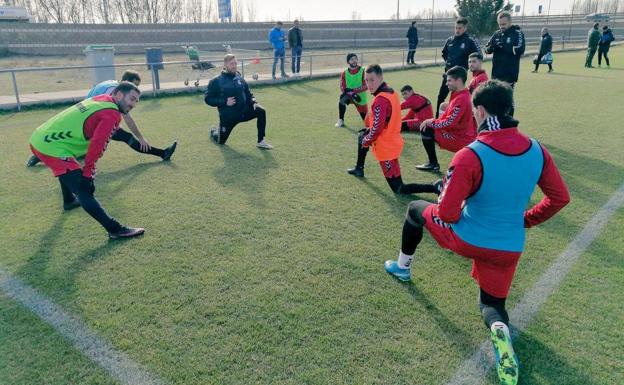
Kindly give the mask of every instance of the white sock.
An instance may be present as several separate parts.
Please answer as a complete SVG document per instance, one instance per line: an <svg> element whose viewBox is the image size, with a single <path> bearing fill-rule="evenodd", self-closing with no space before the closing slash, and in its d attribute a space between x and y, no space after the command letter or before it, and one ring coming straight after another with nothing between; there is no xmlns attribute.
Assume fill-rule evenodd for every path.
<svg viewBox="0 0 624 385"><path fill-rule="evenodd" d="M500 321L497 321L493 323L492 322L491 329L493 332L495 329L499 329L503 330L503 331L508 338L510 337L510 332L507 325L504 323Z"/></svg>
<svg viewBox="0 0 624 385"><path fill-rule="evenodd" d="M398 262L398 266L403 269L409 269L411 266L413 259L413 255L409 255L405 254L401 251L399 255Z"/></svg>

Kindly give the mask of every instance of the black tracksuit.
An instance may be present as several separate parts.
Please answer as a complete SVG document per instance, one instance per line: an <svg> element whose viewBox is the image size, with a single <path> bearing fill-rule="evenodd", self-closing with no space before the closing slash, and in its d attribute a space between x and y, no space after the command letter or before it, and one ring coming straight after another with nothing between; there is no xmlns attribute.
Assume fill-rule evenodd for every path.
<svg viewBox="0 0 624 385"><path fill-rule="evenodd" d="M542 36L542 37L539 50L538 55L535 62L535 71L539 70L538 69L543 56L552 51L552 39L551 34L547 33ZM548 63L549 69L552 70L552 63Z"/></svg>
<svg viewBox="0 0 624 385"><path fill-rule="evenodd" d="M481 53L481 50L478 41L470 36L466 33L459 36L452 36L448 38L442 50L442 57L445 61L445 72L455 66L461 66L468 70L468 59L469 55L475 52ZM439 114L439 108L442 102L444 102L450 91L446 85L446 77L444 74L438 96L436 108L436 118Z"/></svg>
<svg viewBox="0 0 624 385"><path fill-rule="evenodd" d="M247 83L238 72L234 74L223 71L220 75L209 82L205 96L205 100L206 104L218 108L220 123L219 134L215 137L213 134L213 139L220 144L224 144L235 126L239 123L251 120L257 118L258 142L262 141L265 135L266 119L266 114L265 110L258 106L254 110L253 106L257 101L251 92ZM232 106L227 106L227 99L230 97L236 97L236 103Z"/></svg>

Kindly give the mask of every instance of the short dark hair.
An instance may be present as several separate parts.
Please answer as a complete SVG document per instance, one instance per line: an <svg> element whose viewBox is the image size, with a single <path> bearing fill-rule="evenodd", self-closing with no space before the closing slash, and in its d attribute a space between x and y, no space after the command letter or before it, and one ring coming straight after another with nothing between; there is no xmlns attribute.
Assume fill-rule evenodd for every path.
<svg viewBox="0 0 624 385"><path fill-rule="evenodd" d="M136 91L138 94L142 94L138 87L134 84L130 82L126 81L121 81L113 90L111 94L112 95L113 95L118 92L122 92L125 95L132 91Z"/></svg>
<svg viewBox="0 0 624 385"><path fill-rule="evenodd" d="M467 71L464 67L458 66L454 66L446 72L447 77L452 77L455 79L462 79L462 80L464 84L467 80Z"/></svg>
<svg viewBox="0 0 624 385"><path fill-rule="evenodd" d="M609 27L606 25L605 24L602 28L603 30L607 30Z"/></svg>
<svg viewBox="0 0 624 385"><path fill-rule="evenodd" d="M509 84L498 80L488 80L477 87L477 88L473 93L472 99L474 107L483 106L486 111L491 115L494 115L500 117L507 115L513 106L513 90Z"/></svg>
<svg viewBox="0 0 624 385"><path fill-rule="evenodd" d="M283 22L282 21L278 21L277 20L276 25L283 25Z"/></svg>
<svg viewBox="0 0 624 385"><path fill-rule="evenodd" d="M136 81L141 82L141 77L139 73L137 71L133 70L126 70L122 75L121 81L125 81L132 82Z"/></svg>
<svg viewBox="0 0 624 385"><path fill-rule="evenodd" d="M405 85L401 88L400 92L411 91L413 91L413 89L411 85Z"/></svg>
<svg viewBox="0 0 624 385"><path fill-rule="evenodd" d="M416 21L412 21L411 24L413 27L416 23Z"/></svg>
<svg viewBox="0 0 624 385"><path fill-rule="evenodd" d="M511 20L511 16L510 12L506 11L500 11L497 15L497 19L504 18L508 18L506 19Z"/></svg>
<svg viewBox="0 0 624 385"><path fill-rule="evenodd" d="M374 73L377 75L381 76L383 75L383 71L380 65L378 64L372 64L367 67L365 72L369 74Z"/></svg>
<svg viewBox="0 0 624 385"><path fill-rule="evenodd" d="M465 26L468 24L468 19L465 17L460 17L456 20L456 24L461 24Z"/></svg>
<svg viewBox="0 0 624 385"><path fill-rule="evenodd" d="M358 58L357 54L353 53L348 53L346 57L347 64L349 62L352 57L354 57Z"/></svg>
<svg viewBox="0 0 624 385"><path fill-rule="evenodd" d="M599 25L599 24L600 23L596 22L593 27L594 29L598 29Z"/></svg>
<svg viewBox="0 0 624 385"><path fill-rule="evenodd" d="M481 53L479 52L474 52L469 55L469 58L476 58L481 61L483 61L483 57Z"/></svg>

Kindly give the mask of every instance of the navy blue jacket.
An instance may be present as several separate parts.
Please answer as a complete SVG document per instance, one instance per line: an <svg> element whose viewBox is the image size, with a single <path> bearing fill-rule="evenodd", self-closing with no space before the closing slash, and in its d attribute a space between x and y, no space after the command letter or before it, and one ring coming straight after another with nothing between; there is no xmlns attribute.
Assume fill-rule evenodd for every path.
<svg viewBox="0 0 624 385"><path fill-rule="evenodd" d="M234 120L238 119L246 108L252 107L256 100L250 90L248 85L239 72L233 74L223 71L219 76L210 80L205 95L205 103L211 106L218 108L220 118L223 120ZM232 106L226 106L227 99L232 96L236 98L236 104Z"/></svg>
<svg viewBox="0 0 624 385"><path fill-rule="evenodd" d="M493 55L492 78L512 83L517 82L519 73L520 59L525 51L525 40L524 35L519 26L513 25L504 31L499 30L494 33L486 45L485 52Z"/></svg>
<svg viewBox="0 0 624 385"><path fill-rule="evenodd" d="M470 36L466 33L459 36L452 36L448 38L442 50L442 57L445 61L445 71L455 66L461 66L468 70L468 58L471 53L476 52L480 53L481 51L478 41Z"/></svg>

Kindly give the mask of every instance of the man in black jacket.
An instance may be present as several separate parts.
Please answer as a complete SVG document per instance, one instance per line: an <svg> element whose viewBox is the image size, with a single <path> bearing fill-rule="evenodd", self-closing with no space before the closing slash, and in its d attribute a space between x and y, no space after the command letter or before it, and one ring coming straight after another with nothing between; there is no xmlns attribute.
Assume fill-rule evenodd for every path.
<svg viewBox="0 0 624 385"><path fill-rule="evenodd" d="M545 26L541 31L541 39L539 51L537 57L535 61L535 69L531 72L537 73L543 57L552 51L552 38L548 31L548 30ZM549 67L549 72L553 72L552 63L552 59L549 59L546 63Z"/></svg>
<svg viewBox="0 0 624 385"><path fill-rule="evenodd" d="M524 35L519 26L511 24L511 13L504 11L499 13L497 18L499 30L494 33L486 45L485 52L488 54L493 54L492 75L492 79L497 79L509 83L513 89L518 80L520 59L525 50L525 40ZM513 116L514 110L513 106L509 114Z"/></svg>
<svg viewBox="0 0 624 385"><path fill-rule="evenodd" d="M256 99L250 91L248 85L237 70L237 62L234 55L230 54L224 56L224 66L221 74L209 82L205 96L205 100L206 104L218 108L220 122L218 128L211 129L210 135L212 140L218 144L225 144L233 128L239 123L248 121L253 119L257 119L257 127L258 133L256 146L261 149L271 149L274 147L265 141L266 115L265 109L257 103Z"/></svg>
<svg viewBox="0 0 624 385"><path fill-rule="evenodd" d="M415 53L418 43L418 31L415 25L417 21L413 21L406 35L408 39L408 47L407 64L415 64L414 59Z"/></svg>
<svg viewBox="0 0 624 385"><path fill-rule="evenodd" d="M467 28L468 20L464 17L456 19L454 36L448 38L442 50L442 57L445 61L445 69L441 86L439 91L435 114L438 118L440 105L443 103L450 92L446 84L446 73L451 67L460 66L466 69L468 68L468 58L471 53L475 52L482 53L478 42L467 34Z"/></svg>

